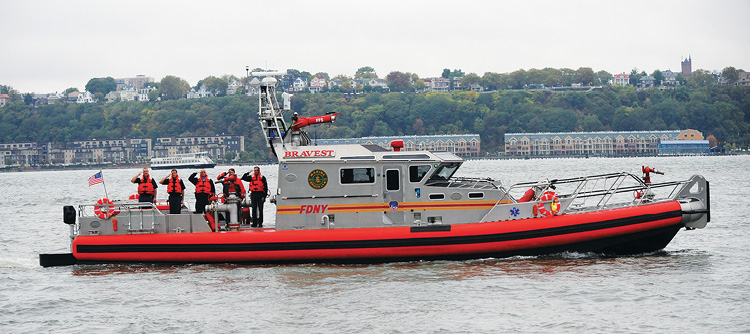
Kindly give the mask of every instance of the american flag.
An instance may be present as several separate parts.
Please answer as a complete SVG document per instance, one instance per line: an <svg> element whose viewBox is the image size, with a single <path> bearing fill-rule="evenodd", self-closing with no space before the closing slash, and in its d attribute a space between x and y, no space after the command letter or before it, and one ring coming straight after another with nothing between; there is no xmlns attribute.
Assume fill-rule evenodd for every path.
<svg viewBox="0 0 750 334"><path fill-rule="evenodd" d="M101 172L97 172L97 173L91 176L88 180L89 186L91 186L97 184L104 182L103 181L102 173Z"/></svg>

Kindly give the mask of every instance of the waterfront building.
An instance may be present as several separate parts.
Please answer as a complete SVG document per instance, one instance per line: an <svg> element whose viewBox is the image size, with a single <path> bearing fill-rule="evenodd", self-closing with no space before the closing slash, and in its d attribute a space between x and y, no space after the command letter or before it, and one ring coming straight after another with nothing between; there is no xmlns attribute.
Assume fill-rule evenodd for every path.
<svg viewBox="0 0 750 334"><path fill-rule="evenodd" d="M0 144L0 167L15 166L25 166L38 164L44 159L43 155L45 150L38 143L32 142L24 142L20 143L8 143Z"/></svg>
<svg viewBox="0 0 750 334"><path fill-rule="evenodd" d="M480 153L481 142L479 134L464 134L462 135L441 135L419 136L386 136L374 137L352 138L330 139L316 139L313 141L319 145L355 144L370 145L376 145L389 150L391 149L390 143L395 140L403 140L404 144L403 151L429 150L450 152L462 157L478 157Z"/></svg>
<svg viewBox="0 0 750 334"><path fill-rule="evenodd" d="M52 143L48 144L50 148L47 161L54 164L78 164L101 163L136 163L148 161L151 151L151 139L126 139L85 140L67 142L62 149L54 147Z"/></svg>
<svg viewBox="0 0 750 334"><path fill-rule="evenodd" d="M65 143L56 143L52 142L42 143L31 142L23 143L12 143L0 144L1 166L16 166L23 167L49 164L58 165L132 163L138 163L148 161L151 153L151 139L107 139L105 140L91 140L73 141Z"/></svg>
<svg viewBox="0 0 750 334"><path fill-rule="evenodd" d="M0 144L0 167L23 167L45 165L64 165L110 164L133 163L148 163L152 157L166 157L182 153L209 152L209 156L213 159L223 160L228 152L232 152L235 158L239 158L239 153L245 151L244 136L198 136L194 137L167 137L157 138L155 143L152 139L140 138L104 139L83 140L60 143L53 142L43 143L29 142Z"/></svg>
<svg viewBox="0 0 750 334"><path fill-rule="evenodd" d="M534 133L506 133L504 137L506 155L515 156L601 156L659 155L659 143L668 140L704 140L702 134L695 130L689 129L684 131L678 130L652 131L636 131L582 132Z"/></svg>

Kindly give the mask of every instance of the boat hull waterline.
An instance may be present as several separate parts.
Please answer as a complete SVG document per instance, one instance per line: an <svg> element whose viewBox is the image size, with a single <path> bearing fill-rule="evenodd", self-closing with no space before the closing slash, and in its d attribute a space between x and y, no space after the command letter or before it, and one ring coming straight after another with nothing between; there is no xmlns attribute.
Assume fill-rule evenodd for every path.
<svg viewBox="0 0 750 334"><path fill-rule="evenodd" d="M616 255L644 253L663 249L683 225L681 206L677 201L588 213L519 220L468 224L378 228L275 231L271 229L213 233L112 235L108 236L79 236L73 242L73 255L78 263L125 262L206 263L250 263L301 262L362 263L422 259L463 259L547 254L557 252L592 252ZM663 241L654 242L654 236ZM644 243L638 240L649 239Z"/></svg>

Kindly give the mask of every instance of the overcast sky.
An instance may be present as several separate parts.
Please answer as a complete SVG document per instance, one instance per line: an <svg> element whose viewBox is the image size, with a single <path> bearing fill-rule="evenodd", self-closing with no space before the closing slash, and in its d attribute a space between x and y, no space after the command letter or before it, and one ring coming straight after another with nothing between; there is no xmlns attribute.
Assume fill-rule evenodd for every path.
<svg viewBox="0 0 750 334"><path fill-rule="evenodd" d="M519 69L588 67L613 73L628 72L634 68L650 73L657 69L679 71L681 59L692 56L693 69L720 70L728 66L750 71L750 0L599 1L414 1L410 0L344 1L140 1L57 1L3 0L0 4L0 84L9 85L21 92L50 93L72 87L83 89L90 78L99 77L132 77L139 74L153 77L157 82L167 75L182 77L191 85L208 76L229 74L245 76L245 66L278 69L294 68L302 71L352 75L361 66L372 66L381 78L393 70L416 73L421 77L440 76L444 68L461 69L466 73L511 72Z"/></svg>

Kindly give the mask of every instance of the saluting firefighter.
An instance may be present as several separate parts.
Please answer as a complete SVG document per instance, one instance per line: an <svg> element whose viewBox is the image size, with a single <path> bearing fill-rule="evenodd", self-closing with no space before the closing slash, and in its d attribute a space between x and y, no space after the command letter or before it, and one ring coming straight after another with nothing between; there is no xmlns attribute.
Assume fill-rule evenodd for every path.
<svg viewBox="0 0 750 334"><path fill-rule="evenodd" d="M209 203L209 198L215 194L215 187L213 182L207 175L205 168L198 173L195 172L190 175L188 179L191 183L195 185L195 197L196 201L195 206L195 213L205 213L205 208ZM201 174L197 177L195 176Z"/></svg>
<svg viewBox="0 0 750 334"><path fill-rule="evenodd" d="M263 204L268 194L268 188L265 176L261 175L259 166L255 166L252 176L249 171L242 176L242 181L249 181L249 187L251 203L252 223L251 227L263 227Z"/></svg>
<svg viewBox="0 0 750 334"><path fill-rule="evenodd" d="M184 191L185 187L184 182L180 179L176 170L172 169L170 175L164 177L159 183L163 185L167 185L167 191L169 195L168 199L170 210L170 214L177 214L181 213L181 207L184 200Z"/></svg>
<svg viewBox="0 0 750 334"><path fill-rule="evenodd" d="M132 183L138 184L138 190L137 188L138 198L138 202L149 202L153 203L156 197L157 189L157 185L154 179L150 177L148 168L143 168L142 172L139 173L131 179Z"/></svg>
<svg viewBox="0 0 750 334"><path fill-rule="evenodd" d="M223 186L223 191L224 195L223 200L226 201L230 194L234 194L240 198L245 198L245 189L243 184L236 174L234 168L229 168L226 173L222 173L217 176L217 182L221 182ZM241 202L237 201L237 209L238 215L241 215L242 210L241 206Z"/></svg>

